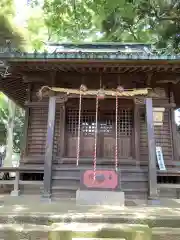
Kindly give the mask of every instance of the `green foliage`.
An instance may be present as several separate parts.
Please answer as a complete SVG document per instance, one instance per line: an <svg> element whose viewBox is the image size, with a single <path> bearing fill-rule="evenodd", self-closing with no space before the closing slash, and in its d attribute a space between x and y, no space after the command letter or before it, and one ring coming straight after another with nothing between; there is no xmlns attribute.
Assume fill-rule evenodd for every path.
<svg viewBox="0 0 180 240"><path fill-rule="evenodd" d="M16 111L14 121L14 126L13 137L14 135L13 143L14 141L13 148L14 152L19 153L20 153L21 146L22 142L24 121L24 112L21 108L17 107L16 106Z"/></svg>
<svg viewBox="0 0 180 240"><path fill-rule="evenodd" d="M48 29L49 35L49 39L54 39L58 41L61 40L67 41L68 40L79 41L86 38L86 37L90 35L93 30L93 21L92 17L93 11L89 8L88 3L91 2L86 0L82 2L80 1L75 1L77 2L70 0L65 1L63 0L52 0L54 1L45 0L43 9L44 11L44 17L45 23Z"/></svg>
<svg viewBox="0 0 180 240"><path fill-rule="evenodd" d="M165 48L170 52L179 52L180 36L180 4L179 0L120 0L82 0L84 1L76 0L45 0L43 10L45 24L48 30L49 36L49 40L58 41L82 41L89 40L128 42L136 42L151 43L158 47Z"/></svg>
<svg viewBox="0 0 180 240"><path fill-rule="evenodd" d="M3 15L0 15L0 46L7 46L7 40L10 40L11 42L11 46L14 47L18 48L22 45L23 39L19 32L18 31L15 27L7 17Z"/></svg>
<svg viewBox="0 0 180 240"><path fill-rule="evenodd" d="M14 1L12 0L1 0L0 3L0 14L4 15L5 16L9 16L9 15L13 16L15 14L14 7Z"/></svg>
<svg viewBox="0 0 180 240"><path fill-rule="evenodd" d="M14 24L13 21L14 13L15 15L13 0L1 0L0 3L0 47L7 47L7 42L11 41L11 47L20 48L24 42L24 39L21 34L19 30ZM10 121L9 116L9 110L8 99L4 94L0 92L0 146L4 145L5 146L7 142L7 133L9 121ZM14 138L13 149L14 151L19 152L20 150L20 140L22 133L23 117L23 113L21 109L17 107L16 109L15 118L11 120L14 121L14 129L13 134Z"/></svg>
<svg viewBox="0 0 180 240"><path fill-rule="evenodd" d="M11 44L11 46L16 48L20 48L23 43L23 39L22 35L15 25L14 24L14 19L13 19L15 14L14 1L12 0L0 0L0 47L7 46L7 40L10 40Z"/></svg>
<svg viewBox="0 0 180 240"><path fill-rule="evenodd" d="M1 92L0 93L0 146L2 146L6 145L6 140L8 124L9 116L8 102L8 98ZM13 134L14 140L13 138L14 143L13 146L14 152L20 153L20 148L23 130L24 120L24 112L21 108L17 106L16 109L14 121L14 129Z"/></svg>
<svg viewBox="0 0 180 240"><path fill-rule="evenodd" d="M27 21L27 35L26 35L28 43L29 43L29 48L31 48L33 50L40 50L43 46L44 45L42 40L43 36L43 32L45 31L44 26L44 22L43 18L42 18L38 15L32 15Z"/></svg>

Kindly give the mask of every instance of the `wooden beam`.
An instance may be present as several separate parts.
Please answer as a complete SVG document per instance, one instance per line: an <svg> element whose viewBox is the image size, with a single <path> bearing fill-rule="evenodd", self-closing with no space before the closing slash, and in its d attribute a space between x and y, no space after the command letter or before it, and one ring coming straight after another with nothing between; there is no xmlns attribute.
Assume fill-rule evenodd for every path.
<svg viewBox="0 0 180 240"><path fill-rule="evenodd" d="M48 102L44 101L40 101L36 102L26 101L24 105L29 108L33 108L46 107L48 104Z"/></svg>
<svg viewBox="0 0 180 240"><path fill-rule="evenodd" d="M160 189L180 189L180 184L176 184L170 183L172 184L167 184L161 183L163 184L157 184L157 188Z"/></svg>
<svg viewBox="0 0 180 240"><path fill-rule="evenodd" d="M48 200L52 199L51 198L51 186L52 170L53 152L54 133L55 131L55 121L56 103L56 98L54 95L49 97L49 102L48 121L47 128L46 147L45 151L44 170L44 192L43 197Z"/></svg>
<svg viewBox="0 0 180 240"><path fill-rule="evenodd" d="M149 174L148 172L149 194L149 198L152 199L157 198L157 181L156 162L156 158L155 139L154 133L153 116L153 111L152 98L147 98L146 101L146 114L147 126L148 144L148 153L149 157L148 168Z"/></svg>
<svg viewBox="0 0 180 240"><path fill-rule="evenodd" d="M174 103L166 103L168 104L163 103L161 104L153 104L153 107L158 108L162 108L171 109L176 108L176 104Z"/></svg>
<svg viewBox="0 0 180 240"><path fill-rule="evenodd" d="M32 74L28 75L24 75L23 78L23 82L26 83L46 83L47 85L48 81L48 78L45 78L45 76L42 76L38 75L40 76L34 75L30 75Z"/></svg>
<svg viewBox="0 0 180 240"><path fill-rule="evenodd" d="M140 149L139 151L140 147L140 107L136 102L137 101L133 101L135 102L134 106L134 145L135 149L134 147L135 152L136 166L140 166Z"/></svg>

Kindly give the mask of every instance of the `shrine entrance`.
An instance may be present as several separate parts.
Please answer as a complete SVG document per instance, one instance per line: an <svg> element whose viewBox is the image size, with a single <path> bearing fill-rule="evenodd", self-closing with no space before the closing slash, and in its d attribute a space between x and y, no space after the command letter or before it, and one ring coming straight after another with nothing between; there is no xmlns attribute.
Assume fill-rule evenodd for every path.
<svg viewBox="0 0 180 240"><path fill-rule="evenodd" d="M99 101L98 115L97 134L97 158L112 159L113 161L115 152L116 142L116 129L115 124L116 118L115 99L105 99ZM118 159L127 159L132 157L133 141L133 101L121 99L118 106L117 123L117 131ZM81 114L80 135L80 149L79 158L93 158L94 146L94 139L96 123L96 106L95 108L96 100L94 99L87 99L83 99ZM79 114L78 103L78 99L72 99L68 101L66 108L66 149L65 153L66 157L76 158L77 147L78 129L78 118Z"/></svg>

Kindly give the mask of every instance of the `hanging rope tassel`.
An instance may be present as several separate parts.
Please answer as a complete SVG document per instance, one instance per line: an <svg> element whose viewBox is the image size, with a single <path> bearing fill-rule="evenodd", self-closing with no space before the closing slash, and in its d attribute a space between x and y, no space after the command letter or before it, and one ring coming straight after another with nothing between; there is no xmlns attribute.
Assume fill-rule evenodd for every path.
<svg viewBox="0 0 180 240"><path fill-rule="evenodd" d="M94 181L96 177L96 169L97 161L96 163L97 157L97 138L98 124L98 110L99 100L97 95L96 98L96 110L95 123L96 123L95 127L95 131L94 144Z"/></svg>
<svg viewBox="0 0 180 240"><path fill-rule="evenodd" d="M115 168L117 172L118 169L118 96L116 93L116 112L115 127Z"/></svg>
<svg viewBox="0 0 180 240"><path fill-rule="evenodd" d="M77 159L76 164L78 167L79 163L80 149L80 137L81 123L81 115L82 101L82 95L80 92L79 104L79 108L78 123L78 132L77 147Z"/></svg>

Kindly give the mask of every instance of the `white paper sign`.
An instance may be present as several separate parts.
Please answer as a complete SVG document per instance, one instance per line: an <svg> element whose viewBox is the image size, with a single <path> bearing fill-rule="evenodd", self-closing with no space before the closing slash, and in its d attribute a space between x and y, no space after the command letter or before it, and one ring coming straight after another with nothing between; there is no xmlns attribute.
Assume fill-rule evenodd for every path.
<svg viewBox="0 0 180 240"><path fill-rule="evenodd" d="M166 169L163 156L162 149L160 146L156 146L156 154L158 165L160 170L165 171Z"/></svg>

